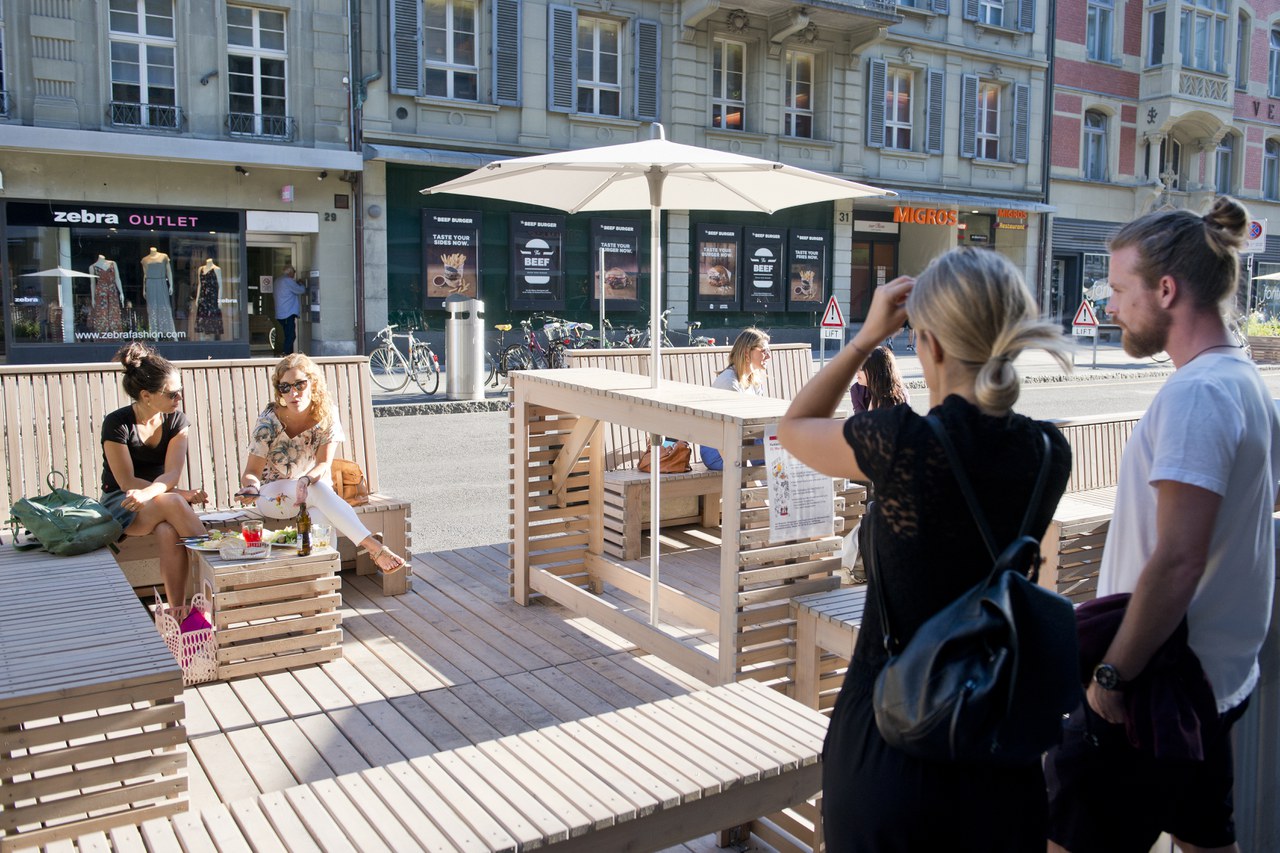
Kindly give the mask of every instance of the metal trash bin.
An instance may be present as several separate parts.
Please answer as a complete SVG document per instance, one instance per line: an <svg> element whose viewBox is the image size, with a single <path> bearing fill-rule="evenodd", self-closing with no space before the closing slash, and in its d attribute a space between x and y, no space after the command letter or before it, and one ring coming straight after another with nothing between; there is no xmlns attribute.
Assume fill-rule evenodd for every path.
<svg viewBox="0 0 1280 853"><path fill-rule="evenodd" d="M452 294L443 301L446 312L445 333L446 340L445 361L446 395L449 400L483 400L486 375L484 371L484 302L459 294Z"/></svg>

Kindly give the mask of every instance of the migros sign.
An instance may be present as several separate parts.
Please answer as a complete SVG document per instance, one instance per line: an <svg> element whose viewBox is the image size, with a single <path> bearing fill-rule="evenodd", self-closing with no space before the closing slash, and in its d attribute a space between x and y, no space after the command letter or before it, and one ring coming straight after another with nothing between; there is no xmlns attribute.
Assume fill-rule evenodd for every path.
<svg viewBox="0 0 1280 853"><path fill-rule="evenodd" d="M958 224L958 215L956 211L952 210L898 206L894 208L893 222L946 226L954 226Z"/></svg>

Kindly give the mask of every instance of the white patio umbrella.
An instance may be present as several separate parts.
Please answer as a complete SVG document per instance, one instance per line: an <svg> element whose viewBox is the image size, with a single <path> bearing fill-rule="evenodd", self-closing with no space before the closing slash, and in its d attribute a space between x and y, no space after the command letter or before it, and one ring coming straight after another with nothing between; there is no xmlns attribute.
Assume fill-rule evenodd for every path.
<svg viewBox="0 0 1280 853"><path fill-rule="evenodd" d="M29 273L21 274L17 277L56 277L65 279L74 278L82 278L97 279L96 275L77 271L59 266L50 269ZM65 281L59 286L58 304L64 308L70 300L70 283ZM73 333L73 318L69 312L65 312L63 318L63 334L69 338Z"/></svg>
<svg viewBox="0 0 1280 853"><path fill-rule="evenodd" d="M661 124L652 125L657 137L644 141L495 161L469 174L421 191L425 194L452 193L545 206L571 212L649 209L651 245L650 320L651 361L650 372L652 388L660 384L661 245L660 218L661 210L707 210L775 212L788 207L840 199L893 194L885 190L772 161L667 141ZM657 623L659 503L659 463L656 443L652 458L651 509L651 622Z"/></svg>
<svg viewBox="0 0 1280 853"><path fill-rule="evenodd" d="M94 274L80 272L58 266L46 270L24 274L20 274L19 277L67 277L74 278L78 277L87 278L96 278Z"/></svg>

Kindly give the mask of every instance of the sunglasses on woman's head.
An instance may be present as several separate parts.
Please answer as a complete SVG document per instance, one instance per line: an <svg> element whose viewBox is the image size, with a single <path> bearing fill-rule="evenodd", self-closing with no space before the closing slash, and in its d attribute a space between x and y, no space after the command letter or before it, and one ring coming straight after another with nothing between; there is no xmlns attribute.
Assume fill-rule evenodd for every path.
<svg viewBox="0 0 1280 853"><path fill-rule="evenodd" d="M278 393L282 396L288 395L292 389L300 393L306 389L309 384L309 380L304 378L291 383L287 382L281 383L276 386Z"/></svg>

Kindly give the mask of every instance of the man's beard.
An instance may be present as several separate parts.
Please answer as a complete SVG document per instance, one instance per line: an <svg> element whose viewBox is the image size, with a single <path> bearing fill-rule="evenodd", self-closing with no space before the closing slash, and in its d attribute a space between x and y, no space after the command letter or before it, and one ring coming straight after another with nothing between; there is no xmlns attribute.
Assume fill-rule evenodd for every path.
<svg viewBox="0 0 1280 853"><path fill-rule="evenodd" d="M1162 311L1154 314L1150 324L1142 330L1131 327L1122 327L1122 343L1124 351L1131 357L1142 358L1152 356L1164 350L1167 345L1168 334L1172 321L1168 313Z"/></svg>

